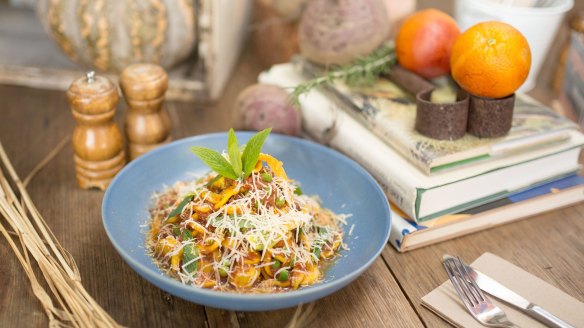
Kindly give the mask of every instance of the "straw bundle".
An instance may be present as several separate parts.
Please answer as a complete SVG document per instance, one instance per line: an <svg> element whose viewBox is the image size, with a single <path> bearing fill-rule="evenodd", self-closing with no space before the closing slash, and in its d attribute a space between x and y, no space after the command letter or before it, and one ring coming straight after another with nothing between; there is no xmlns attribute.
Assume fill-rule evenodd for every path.
<svg viewBox="0 0 584 328"><path fill-rule="evenodd" d="M0 231L5 238L17 257L30 281L33 293L41 303L48 318L50 327L120 327L84 289L77 266L72 256L64 249L51 231L33 203L26 189L26 184L19 179L0 141L0 214L6 221L0 220ZM38 267L46 284L43 285L33 270L34 266ZM39 165L33 172L39 171Z"/></svg>

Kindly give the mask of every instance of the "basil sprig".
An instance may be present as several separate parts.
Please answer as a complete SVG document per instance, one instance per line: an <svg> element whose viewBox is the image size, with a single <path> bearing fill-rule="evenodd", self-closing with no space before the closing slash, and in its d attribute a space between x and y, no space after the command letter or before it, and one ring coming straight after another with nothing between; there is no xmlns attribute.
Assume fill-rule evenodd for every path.
<svg viewBox="0 0 584 328"><path fill-rule="evenodd" d="M241 153L238 142L233 129L230 129L228 135L228 143L227 148L228 160L223 157L223 155L214 150L205 147L195 146L191 147L191 151L196 155L208 166L220 175L235 180L242 177L246 178L250 176L260 155L261 149L267 137L271 131L271 127L261 131L251 137Z"/></svg>

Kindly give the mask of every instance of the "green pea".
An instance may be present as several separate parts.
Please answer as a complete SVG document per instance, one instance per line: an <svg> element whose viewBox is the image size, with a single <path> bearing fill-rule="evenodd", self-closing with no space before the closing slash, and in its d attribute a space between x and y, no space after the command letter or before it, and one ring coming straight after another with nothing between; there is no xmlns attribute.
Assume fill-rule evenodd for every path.
<svg viewBox="0 0 584 328"><path fill-rule="evenodd" d="M282 270L278 275L277 279L280 281L284 282L288 280L289 278L289 274L288 270Z"/></svg>
<svg viewBox="0 0 584 328"><path fill-rule="evenodd" d="M276 270L280 268L281 266L281 262L277 260L272 264L271 268L274 270Z"/></svg>
<svg viewBox="0 0 584 328"><path fill-rule="evenodd" d="M284 198L278 198L280 197L276 198L275 203L277 207L283 207L286 202Z"/></svg>
<svg viewBox="0 0 584 328"><path fill-rule="evenodd" d="M262 173L262 177L265 182L271 182L272 180L272 175L268 173Z"/></svg>

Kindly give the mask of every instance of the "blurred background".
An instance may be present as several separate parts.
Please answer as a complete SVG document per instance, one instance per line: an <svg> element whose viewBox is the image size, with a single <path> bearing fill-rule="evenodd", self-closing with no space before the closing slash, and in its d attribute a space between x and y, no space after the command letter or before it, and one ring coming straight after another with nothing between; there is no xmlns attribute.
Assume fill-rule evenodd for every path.
<svg viewBox="0 0 584 328"><path fill-rule="evenodd" d="M162 0L145 3L128 1L28 0L0 0L0 83L48 89L65 90L73 79L88 69L95 69L116 78L116 74L131 62L138 61L158 62L169 71L170 83L167 99L190 102L213 102L220 98L237 65L252 65L253 72L258 72L274 64L289 61L291 56L298 52L297 32L298 22L305 0L194 0ZM538 74L531 74L533 84L521 89L541 101L561 109L560 103L570 32L583 27L584 1L576 0L569 11L560 15L557 32L549 37L551 41L548 49L538 50L541 61ZM403 17L417 9L434 7L453 15L464 30L464 19L476 14L473 2L498 2L494 0L480 0L464 1L472 10L457 9L456 0L384 0L392 26L389 38L394 36ZM544 19L541 26L554 31L551 17L548 25ZM514 2L520 7L525 0L500 0L505 3Z"/></svg>

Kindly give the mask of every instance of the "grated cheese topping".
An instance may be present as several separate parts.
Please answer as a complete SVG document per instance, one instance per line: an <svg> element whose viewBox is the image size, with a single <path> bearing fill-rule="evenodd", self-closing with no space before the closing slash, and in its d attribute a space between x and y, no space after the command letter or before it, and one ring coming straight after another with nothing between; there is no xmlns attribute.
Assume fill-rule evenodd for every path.
<svg viewBox="0 0 584 328"><path fill-rule="evenodd" d="M323 264L335 258L340 250L345 248L341 226L346 225L347 214L336 214L322 207L319 198L298 194L298 184L285 177L276 175L270 166L262 166L245 179L232 180L210 173L199 179L178 183L153 196L154 204L150 211L151 219L147 248L157 264L164 270L184 283L206 288L244 292L269 292L289 290L316 283L322 279Z"/></svg>

